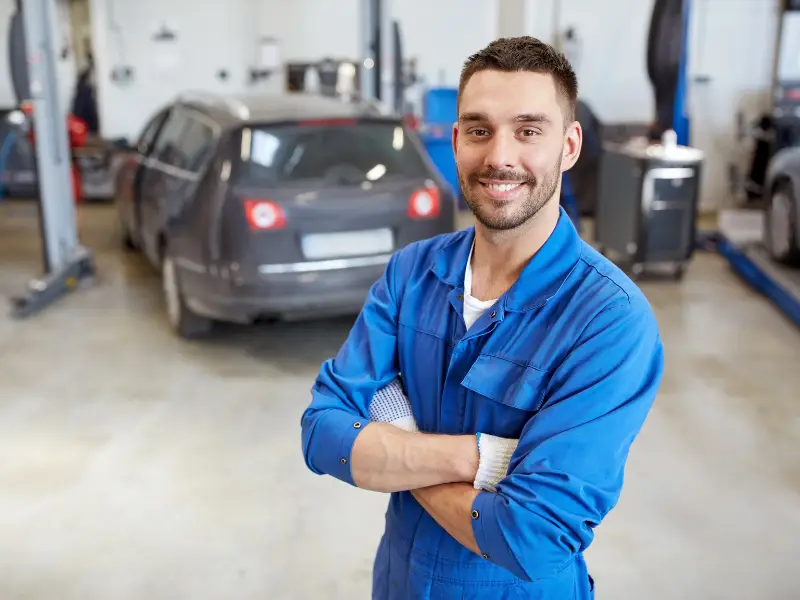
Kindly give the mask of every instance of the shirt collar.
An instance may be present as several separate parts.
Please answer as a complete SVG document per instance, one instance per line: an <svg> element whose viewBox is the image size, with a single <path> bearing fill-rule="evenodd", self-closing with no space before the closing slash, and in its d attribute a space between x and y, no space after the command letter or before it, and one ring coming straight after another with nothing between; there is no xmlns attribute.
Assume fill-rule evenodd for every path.
<svg viewBox="0 0 800 600"><path fill-rule="evenodd" d="M512 311L527 311L542 305L556 294L581 257L582 241L570 218L561 206L559 219L553 232L545 243L524 268L518 279L504 295L503 299L505 308ZM459 287L463 285L465 271L474 241L475 231L473 225L453 238L451 242L435 251L430 269L445 283L453 287Z"/></svg>

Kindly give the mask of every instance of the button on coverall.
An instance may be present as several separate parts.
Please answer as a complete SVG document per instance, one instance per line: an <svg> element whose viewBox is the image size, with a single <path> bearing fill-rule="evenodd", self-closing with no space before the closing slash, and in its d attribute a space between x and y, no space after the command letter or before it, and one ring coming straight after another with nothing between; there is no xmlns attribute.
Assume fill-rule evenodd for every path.
<svg viewBox="0 0 800 600"><path fill-rule="evenodd" d="M350 334L336 357L323 363L302 421L302 446L306 464L314 473L330 475L354 486L349 458L355 439L369 422L368 407L375 393L400 375L420 431L443 434L488 434L520 440L505 477L494 492L480 492L472 507L472 527L481 555L471 552L449 535L408 492L390 494L384 533L374 563L373 598L382 600L421 599L590 599L595 594L583 555L597 527L619 499L628 452L653 403L663 373L663 348L654 314L642 293L621 271L582 240L563 209L553 234L527 265L514 285L466 332L462 314L464 273L475 233L474 227L411 244L393 255L382 278L375 283Z"/></svg>

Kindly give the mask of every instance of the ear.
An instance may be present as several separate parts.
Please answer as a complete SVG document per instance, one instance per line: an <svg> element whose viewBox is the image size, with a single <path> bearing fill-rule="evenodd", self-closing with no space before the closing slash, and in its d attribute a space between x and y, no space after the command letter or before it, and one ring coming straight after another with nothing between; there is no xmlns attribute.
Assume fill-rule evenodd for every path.
<svg viewBox="0 0 800 600"><path fill-rule="evenodd" d="M458 123L457 122L453 124L452 137L452 145L455 158L457 155L458 128Z"/></svg>
<svg viewBox="0 0 800 600"><path fill-rule="evenodd" d="M565 135L565 139L563 147L562 164L561 168L562 172L566 171L572 168L579 158L582 146L583 134L581 124L577 121L573 121L567 128Z"/></svg>

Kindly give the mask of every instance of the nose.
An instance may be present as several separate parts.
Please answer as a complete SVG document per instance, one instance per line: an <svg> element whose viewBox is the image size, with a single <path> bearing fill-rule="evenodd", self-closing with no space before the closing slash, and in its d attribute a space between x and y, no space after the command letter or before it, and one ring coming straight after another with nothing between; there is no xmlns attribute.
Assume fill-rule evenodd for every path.
<svg viewBox="0 0 800 600"><path fill-rule="evenodd" d="M496 170L512 170L516 168L518 161L516 145L516 141L513 135L499 131L494 134L489 142L485 159L485 165L490 168Z"/></svg>

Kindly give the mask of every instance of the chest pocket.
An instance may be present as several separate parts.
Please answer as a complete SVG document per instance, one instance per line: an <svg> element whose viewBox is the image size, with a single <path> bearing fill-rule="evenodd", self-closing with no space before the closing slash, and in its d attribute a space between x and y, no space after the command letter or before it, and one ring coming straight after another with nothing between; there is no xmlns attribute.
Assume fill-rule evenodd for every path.
<svg viewBox="0 0 800 600"><path fill-rule="evenodd" d="M475 430L506 437L515 437L526 423L540 408L544 401L550 374L497 357L488 355L479 355L462 381L462 386L473 392L471 400L467 407Z"/></svg>

